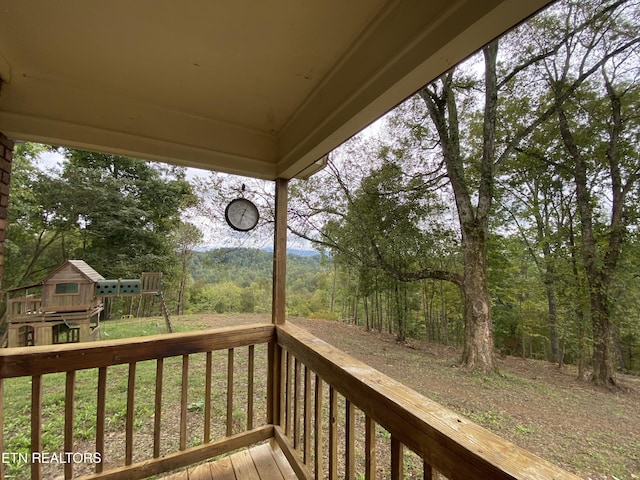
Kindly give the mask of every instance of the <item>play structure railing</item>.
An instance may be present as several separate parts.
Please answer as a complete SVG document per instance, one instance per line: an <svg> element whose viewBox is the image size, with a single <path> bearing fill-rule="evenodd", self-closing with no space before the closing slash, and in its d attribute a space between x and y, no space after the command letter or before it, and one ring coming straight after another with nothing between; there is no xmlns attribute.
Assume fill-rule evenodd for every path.
<svg viewBox="0 0 640 480"><path fill-rule="evenodd" d="M7 312L9 316L26 320L32 315L41 314L42 302L41 297L29 296L22 296L24 297L9 298L7 304Z"/></svg>
<svg viewBox="0 0 640 480"><path fill-rule="evenodd" d="M439 405L293 325L258 324L213 330L79 344L6 349L0 352L0 400L9 396L10 382L30 379L29 416L31 461L31 479L50 478L51 465L41 461L44 436L61 435L63 452L95 451L98 459L89 474L72 461L61 465L65 478L102 479L140 479L191 465L268 440L278 444L300 479L404 478L406 471L429 480L443 474L450 479L488 478L495 479L573 479L577 478ZM47 376L57 376L64 387L58 395L63 422L59 432L48 432L46 417L54 414L44 408L43 385ZM91 440L77 434L77 416L79 391L88 380L95 399ZM1 451L10 450L8 418L12 413L0 403ZM111 443L114 422L124 441ZM0 476L8 479L8 462L0 463ZM120 400L121 408L111 407ZM118 379L122 387L112 385ZM112 444L121 445L119 452Z"/></svg>

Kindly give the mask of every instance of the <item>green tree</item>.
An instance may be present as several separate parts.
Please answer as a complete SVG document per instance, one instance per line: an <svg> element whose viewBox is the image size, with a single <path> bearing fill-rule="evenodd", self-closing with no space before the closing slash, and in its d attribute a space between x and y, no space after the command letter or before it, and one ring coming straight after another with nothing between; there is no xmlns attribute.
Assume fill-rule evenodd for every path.
<svg viewBox="0 0 640 480"><path fill-rule="evenodd" d="M187 284L189 277L189 271L196 247L201 242L203 235L201 231L194 225L190 223L181 222L175 233L175 237L177 254L179 261L179 281L178 298L176 308L176 314L180 315L184 314L186 296Z"/></svg>
<svg viewBox="0 0 640 480"><path fill-rule="evenodd" d="M74 150L59 150L67 155L59 169L43 170L37 167L37 157L49 147L31 144L18 144L15 151L9 210L8 234L6 242L5 289L39 281L53 269L69 258L82 258L107 278L136 277L144 271L164 271L169 282L177 261L174 231L182 224L180 219L183 209L196 201L182 169L164 167L133 159Z"/></svg>
<svg viewBox="0 0 640 480"><path fill-rule="evenodd" d="M560 134L570 159L577 204L582 242L582 257L588 282L594 343L594 363L593 382L609 386L617 384L611 349L613 329L611 315L615 301L612 287L628 228L638 217L637 196L640 179L640 157L637 147L637 132L640 124L637 114L640 103L640 88L629 76L629 69L637 69L639 57L624 50L626 54L596 62L599 78L581 88L573 102L559 101L574 72L565 66L565 72L558 76L550 70L550 78ZM613 25L607 36L611 42L637 44L637 30L623 20ZM595 41L582 53L584 60L603 57ZM594 29L593 36L602 34L599 29ZM582 67L574 74L580 75ZM594 185L594 179L600 180Z"/></svg>
<svg viewBox="0 0 640 480"><path fill-rule="evenodd" d="M184 170L155 166L148 162L112 155L73 150L63 150L67 159L63 165L62 178L66 183L68 189L64 199L64 206L76 223L81 245L74 254L83 258L106 277L114 278L135 276L144 271L171 271L175 261L175 249L171 234L181 226L181 211L197 202L190 185L184 178Z"/></svg>
<svg viewBox="0 0 640 480"><path fill-rule="evenodd" d="M6 253L5 273L3 277L4 287L10 288L38 281L47 273L66 259L69 251L73 246L72 235L74 223L62 206L66 185L53 172L40 170L36 165L37 157L47 149L43 145L28 143L18 143L15 148L12 170L11 194L8 215L7 239L5 243Z"/></svg>

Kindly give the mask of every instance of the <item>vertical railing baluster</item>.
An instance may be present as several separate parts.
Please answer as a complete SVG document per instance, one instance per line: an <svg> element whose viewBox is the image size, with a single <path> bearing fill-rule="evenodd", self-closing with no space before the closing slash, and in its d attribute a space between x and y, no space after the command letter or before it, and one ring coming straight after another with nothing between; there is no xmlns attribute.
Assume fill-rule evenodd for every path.
<svg viewBox="0 0 640 480"><path fill-rule="evenodd" d="M211 404L212 382L212 352L210 351L206 353L205 376L205 393L204 416L204 443L210 442L211 438Z"/></svg>
<svg viewBox="0 0 640 480"><path fill-rule="evenodd" d="M160 454L161 427L162 405L163 381L163 367L164 365L163 358L158 358L156 362L155 396L154 409L154 428L153 433L154 437L153 458L159 458Z"/></svg>
<svg viewBox="0 0 640 480"><path fill-rule="evenodd" d="M247 424L246 429L249 430L253 429L254 405L254 363L255 349L253 344L248 347L248 366L247 397Z"/></svg>
<svg viewBox="0 0 640 480"><path fill-rule="evenodd" d="M31 409L31 452L42 452L42 375L33 375L32 380ZM41 480L41 466L40 462L32 462L31 467L31 480Z"/></svg>
<svg viewBox="0 0 640 480"><path fill-rule="evenodd" d="M376 480L376 425L373 419L368 416L365 416L365 480Z"/></svg>
<svg viewBox="0 0 640 480"><path fill-rule="evenodd" d="M310 460L311 438L311 379L310 370L305 364L304 371L304 415L303 428L304 430L303 435L304 439L303 444L303 462L306 466Z"/></svg>
<svg viewBox="0 0 640 480"><path fill-rule="evenodd" d="M279 407L280 417L280 421L279 425L283 428L285 424L286 412L286 384L287 386L286 364L288 352L283 348L280 351L279 365L280 379L280 402Z"/></svg>
<svg viewBox="0 0 640 480"><path fill-rule="evenodd" d="M65 390L65 409L64 432L64 452L73 452L74 438L74 397L75 385L75 371L69 371L66 373ZM65 480L73 478L73 462L66 462L64 465L64 476Z"/></svg>
<svg viewBox="0 0 640 480"><path fill-rule="evenodd" d="M228 368L227 377L227 404L226 427L226 436L231 436L233 433L233 391L234 359L234 349L230 348L228 351L228 360L227 364Z"/></svg>
<svg viewBox="0 0 640 480"><path fill-rule="evenodd" d="M182 451L186 449L187 437L187 423L188 401L188 382L189 360L189 355L183 355L182 358L181 387L181 400L180 419L179 442L179 450Z"/></svg>
<svg viewBox="0 0 640 480"><path fill-rule="evenodd" d="M345 480L355 480L355 408L352 402L347 399L346 400L345 441Z"/></svg>
<svg viewBox="0 0 640 480"><path fill-rule="evenodd" d="M98 370L97 405L96 412L96 453L100 454L101 461L96 463L95 469L96 473L101 473L103 470L103 465L105 449L105 425L106 403L106 395L107 367L100 367Z"/></svg>
<svg viewBox="0 0 640 480"><path fill-rule="evenodd" d="M292 355L287 351L285 351L286 360L285 361L285 430L285 435L289 438L291 431L291 375L291 361Z"/></svg>
<svg viewBox="0 0 640 480"><path fill-rule="evenodd" d="M404 473L403 472L404 468L403 461L403 444L392 433L391 438L391 480L403 480Z"/></svg>
<svg viewBox="0 0 640 480"><path fill-rule="evenodd" d="M315 466L314 471L315 479L320 479L324 478L322 465L323 461L323 434L322 425L323 393L323 383L319 375L316 374L315 381L315 403L314 407L315 417L315 423L314 428L315 432L314 459Z"/></svg>
<svg viewBox="0 0 640 480"><path fill-rule="evenodd" d="M129 363L127 395L127 407L125 431L125 465L131 465L133 457L133 440L134 418L134 413L135 405L134 401L135 397L135 381L136 363Z"/></svg>
<svg viewBox="0 0 640 480"><path fill-rule="evenodd" d="M268 345L268 360L267 383L267 424L282 425L282 372L281 365L283 348L277 342L271 341Z"/></svg>
<svg viewBox="0 0 640 480"><path fill-rule="evenodd" d="M432 467L427 461L423 461L423 479L426 480L433 480L434 476L434 472Z"/></svg>
<svg viewBox="0 0 640 480"><path fill-rule="evenodd" d="M300 361L296 358L294 358L293 395L294 395L293 402L293 448L298 449L300 445L300 371Z"/></svg>
<svg viewBox="0 0 640 480"><path fill-rule="evenodd" d="M329 480L337 480L337 446L338 442L337 425L337 417L338 413L337 408L337 394L334 388L330 384L329 389Z"/></svg>

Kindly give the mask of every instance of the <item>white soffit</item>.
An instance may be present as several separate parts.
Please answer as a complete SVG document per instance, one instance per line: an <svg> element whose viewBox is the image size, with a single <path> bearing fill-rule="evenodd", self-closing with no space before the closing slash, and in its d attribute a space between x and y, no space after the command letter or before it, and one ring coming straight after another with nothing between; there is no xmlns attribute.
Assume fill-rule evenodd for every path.
<svg viewBox="0 0 640 480"><path fill-rule="evenodd" d="M412 0L385 1L381 0L298 0L214 2L209 0L112 0L108 2L19 0L0 0L0 131L13 138L89 149L262 178L293 177L438 75L546 4L549 0Z"/></svg>

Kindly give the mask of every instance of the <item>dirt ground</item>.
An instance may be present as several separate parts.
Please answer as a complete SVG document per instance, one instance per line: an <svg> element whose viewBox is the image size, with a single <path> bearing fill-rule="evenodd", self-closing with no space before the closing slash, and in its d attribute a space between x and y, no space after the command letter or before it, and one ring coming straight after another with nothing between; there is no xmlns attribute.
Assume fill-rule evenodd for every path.
<svg viewBox="0 0 640 480"><path fill-rule="evenodd" d="M548 362L510 357L498 359L500 374L486 377L468 372L457 365L461 352L456 348L412 340L404 344L397 343L392 335L366 331L360 327L333 321L291 318L291 322L432 399L522 447L586 479L640 479L640 378L624 375L618 376L622 390L615 393L596 388L585 382L576 380L577 370L569 365L562 370ZM269 320L268 316L243 316L208 315L199 318L203 328Z"/></svg>

